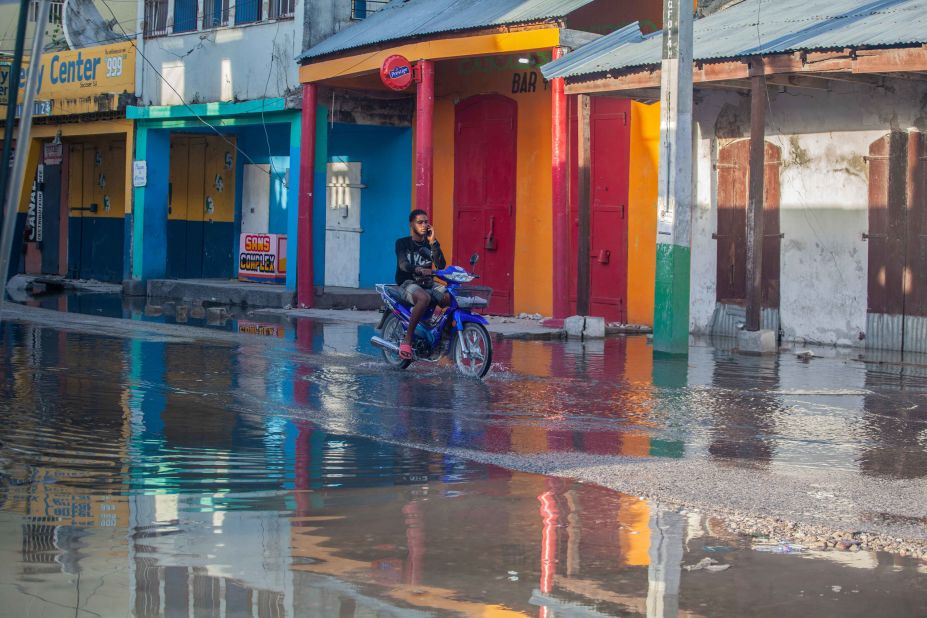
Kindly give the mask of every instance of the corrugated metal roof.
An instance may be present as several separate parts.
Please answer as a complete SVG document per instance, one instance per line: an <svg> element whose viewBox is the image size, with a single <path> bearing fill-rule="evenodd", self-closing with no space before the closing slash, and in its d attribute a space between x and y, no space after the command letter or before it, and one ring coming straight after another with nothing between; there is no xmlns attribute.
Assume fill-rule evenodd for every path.
<svg viewBox="0 0 927 618"><path fill-rule="evenodd" d="M432 34L504 25L535 22L560 18L594 0L393 0L384 8L305 51L296 60L301 61L374 44Z"/></svg>
<svg viewBox="0 0 927 618"><path fill-rule="evenodd" d="M730 58L805 50L868 47L890 47L927 43L927 0L745 0L737 5L695 21L693 32L693 55L696 60ZM542 67L544 78L574 77L607 71L659 64L662 56L662 37L660 33L636 39L625 40L618 31ZM613 37L607 48L602 42Z"/></svg>

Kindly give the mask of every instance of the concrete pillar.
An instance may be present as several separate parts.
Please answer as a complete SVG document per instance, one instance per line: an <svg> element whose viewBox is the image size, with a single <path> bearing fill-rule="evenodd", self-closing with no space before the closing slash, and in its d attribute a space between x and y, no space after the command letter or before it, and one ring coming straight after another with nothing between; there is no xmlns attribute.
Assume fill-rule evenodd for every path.
<svg viewBox="0 0 927 618"><path fill-rule="evenodd" d="M552 203L553 269L552 273L553 303L553 318L558 319L566 318L569 314L569 271L570 249L569 220L569 179L568 150L569 146L568 131L568 101L563 77L551 80L552 104L551 128L552 132ZM563 56L564 50L560 47L554 47L552 56L554 60Z"/></svg>
<svg viewBox="0 0 927 618"><path fill-rule="evenodd" d="M298 233L297 270L297 302L300 307L308 308L312 306L314 298L313 255L313 229L312 220L313 216L316 131L317 85L313 83L306 83L303 87L300 170L299 177L300 189L298 203L298 220L297 229Z"/></svg>
<svg viewBox="0 0 927 618"><path fill-rule="evenodd" d="M433 208L433 126L434 104L434 62L430 60L420 60L417 64L416 71L417 75L415 151L416 158L415 185L416 208L424 210L431 219Z"/></svg>
<svg viewBox="0 0 927 618"><path fill-rule="evenodd" d="M667 353L688 354L690 263L690 236L692 196L692 9L689 3L676 0L664 0L663 60L661 66L661 138L660 155L654 325L654 350Z"/></svg>
<svg viewBox="0 0 927 618"><path fill-rule="evenodd" d="M154 171L168 169L170 160L170 133L165 130L152 130L138 123L135 145L136 160L146 161L149 172L145 186L134 189L132 221L133 229L132 238L131 273L133 279L143 281L154 278L163 278L167 271L167 229L169 186L168 174Z"/></svg>

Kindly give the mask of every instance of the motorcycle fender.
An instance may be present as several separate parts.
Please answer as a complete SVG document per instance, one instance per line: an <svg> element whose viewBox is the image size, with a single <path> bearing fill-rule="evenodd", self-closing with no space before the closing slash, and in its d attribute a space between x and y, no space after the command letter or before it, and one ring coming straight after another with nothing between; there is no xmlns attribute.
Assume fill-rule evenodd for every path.
<svg viewBox="0 0 927 618"><path fill-rule="evenodd" d="M456 316L457 321L461 324L469 322L480 324L484 326L488 326L488 322L486 319L479 315L468 313L463 312L459 312Z"/></svg>

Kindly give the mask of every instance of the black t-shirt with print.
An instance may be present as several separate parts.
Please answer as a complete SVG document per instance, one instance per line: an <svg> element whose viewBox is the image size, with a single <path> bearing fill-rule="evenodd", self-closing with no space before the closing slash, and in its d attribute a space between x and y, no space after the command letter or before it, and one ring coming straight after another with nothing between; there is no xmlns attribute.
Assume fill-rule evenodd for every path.
<svg viewBox="0 0 927 618"><path fill-rule="evenodd" d="M415 275L415 268L442 269L446 267L446 261L439 243L430 244L427 240L415 241L410 235L396 240L395 249L397 260L397 267L395 277L397 286L409 280L414 280L424 287L431 287L432 277L423 277Z"/></svg>

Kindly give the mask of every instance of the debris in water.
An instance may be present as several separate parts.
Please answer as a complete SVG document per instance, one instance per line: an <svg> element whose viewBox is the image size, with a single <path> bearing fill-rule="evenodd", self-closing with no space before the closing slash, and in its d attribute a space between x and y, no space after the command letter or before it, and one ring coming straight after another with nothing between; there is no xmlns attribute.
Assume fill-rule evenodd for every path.
<svg viewBox="0 0 927 618"><path fill-rule="evenodd" d="M720 564L715 559L705 557L697 563L693 565L684 565L684 569L688 571L705 570L712 572L720 572L730 568L731 564Z"/></svg>

